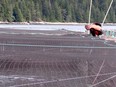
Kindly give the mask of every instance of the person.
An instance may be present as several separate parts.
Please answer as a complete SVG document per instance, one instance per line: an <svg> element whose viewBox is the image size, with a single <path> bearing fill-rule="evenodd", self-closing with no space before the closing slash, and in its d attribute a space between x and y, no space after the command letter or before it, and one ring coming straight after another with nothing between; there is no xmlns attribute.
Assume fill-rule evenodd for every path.
<svg viewBox="0 0 116 87"><path fill-rule="evenodd" d="M95 37L103 34L102 28L100 23L92 23L94 24L86 25L85 26L86 30L90 30L90 34L93 34L91 35Z"/></svg>

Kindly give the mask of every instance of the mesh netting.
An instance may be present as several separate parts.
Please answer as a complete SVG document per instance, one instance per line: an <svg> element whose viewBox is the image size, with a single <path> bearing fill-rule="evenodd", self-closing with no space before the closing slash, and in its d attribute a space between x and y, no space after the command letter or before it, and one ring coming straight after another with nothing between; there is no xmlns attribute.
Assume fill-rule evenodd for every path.
<svg viewBox="0 0 116 87"><path fill-rule="evenodd" d="M1 33L0 42L0 86L3 87L92 87L91 85L97 75L97 77L95 83L97 83L112 76L116 74L115 59L116 53L115 55L116 50L115 47L109 46L109 44L113 44L113 42L105 42L105 41L98 38L93 38L89 36L77 34L76 36L74 35L67 34L67 35L56 36L52 35L53 36L35 35L10 35L10 38L8 34L2 35ZM115 80L112 80L112 79L100 84L98 87L115 87ZM98 73L100 66L101 66L104 59L105 59L105 62L98 76L97 73Z"/></svg>

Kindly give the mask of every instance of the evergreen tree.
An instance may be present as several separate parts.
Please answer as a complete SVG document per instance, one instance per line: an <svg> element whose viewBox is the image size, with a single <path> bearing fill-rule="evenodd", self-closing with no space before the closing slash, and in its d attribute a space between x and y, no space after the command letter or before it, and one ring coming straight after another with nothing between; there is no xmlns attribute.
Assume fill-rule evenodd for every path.
<svg viewBox="0 0 116 87"><path fill-rule="evenodd" d="M55 19L58 21L62 21L62 17L63 19L62 15L62 11L60 7L59 6L58 2L56 0L54 3L54 7L53 11L54 9L54 14L52 15L55 15Z"/></svg>
<svg viewBox="0 0 116 87"><path fill-rule="evenodd" d="M30 0L30 5L29 5L31 16L31 20L34 21L36 20L35 15L36 17L35 5L33 0Z"/></svg>
<svg viewBox="0 0 116 87"><path fill-rule="evenodd" d="M14 21L18 22L23 21L28 21L26 22L33 21L50 21L71 22L88 22L89 8L90 4L90 0L1 0L0 3L0 21L6 21L10 22ZM108 8L111 1L112 0L93 0L92 11L91 22L102 22L106 12ZM116 5L116 1L114 0L112 7L107 17L106 22L116 22Z"/></svg>
<svg viewBox="0 0 116 87"><path fill-rule="evenodd" d="M13 20L16 22L23 22L24 21L23 16L20 9L19 10L18 4L16 4L13 10L13 15L15 19Z"/></svg>
<svg viewBox="0 0 116 87"><path fill-rule="evenodd" d="M6 21L11 22L12 20L12 8L8 1L9 0L3 0L2 6L3 8L2 7L3 13L3 21ZM3 9L4 9L4 10L3 11Z"/></svg>
<svg viewBox="0 0 116 87"><path fill-rule="evenodd" d="M0 4L0 21L3 21L3 17L4 9L1 3Z"/></svg>
<svg viewBox="0 0 116 87"><path fill-rule="evenodd" d="M41 13L40 6L38 2L35 3L35 8L36 12L35 19L37 21L41 21Z"/></svg>

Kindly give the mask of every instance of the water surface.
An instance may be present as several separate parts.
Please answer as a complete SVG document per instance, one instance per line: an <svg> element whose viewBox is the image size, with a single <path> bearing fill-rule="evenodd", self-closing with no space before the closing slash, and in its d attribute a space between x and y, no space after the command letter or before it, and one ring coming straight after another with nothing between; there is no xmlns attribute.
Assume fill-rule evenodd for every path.
<svg viewBox="0 0 116 87"><path fill-rule="evenodd" d="M15 29L26 30L55 30L64 29L68 30L75 31L85 32L85 28L84 25L51 25L53 24L49 25L9 25L1 24L0 27L1 28ZM115 30L116 29L116 25L114 26L103 26L103 30Z"/></svg>

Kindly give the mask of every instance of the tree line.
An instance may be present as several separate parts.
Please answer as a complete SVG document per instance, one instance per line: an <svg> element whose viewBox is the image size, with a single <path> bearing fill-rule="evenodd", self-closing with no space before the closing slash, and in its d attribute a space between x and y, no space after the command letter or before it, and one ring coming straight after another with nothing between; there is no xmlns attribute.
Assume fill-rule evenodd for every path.
<svg viewBox="0 0 116 87"><path fill-rule="evenodd" d="M15 22L31 22L29 21L38 22L42 21L55 22L88 22L89 10L90 0L0 0L0 21ZM111 1L112 0L93 0L92 13L91 18L91 22L102 22L106 12L108 8ZM111 8L107 18L106 21L107 22L116 22L116 0L114 0L114 1Z"/></svg>

